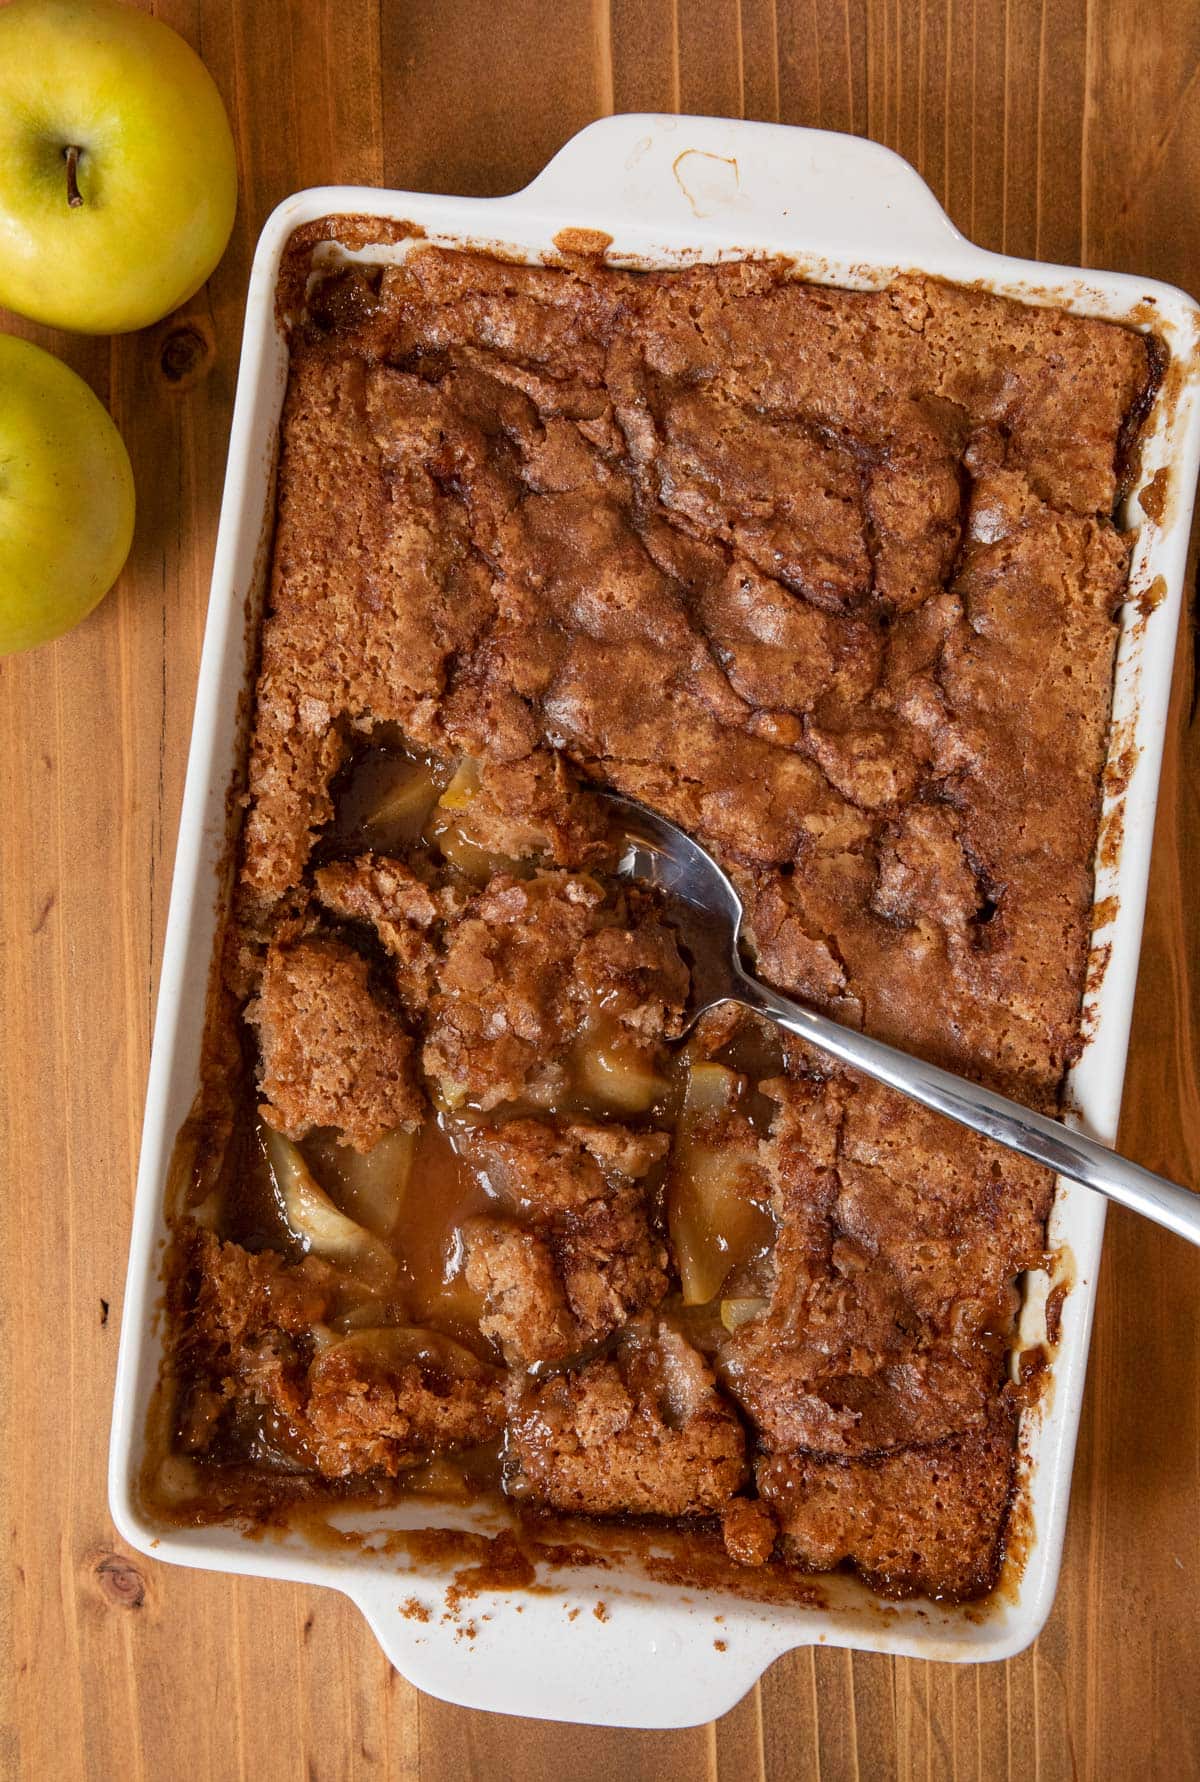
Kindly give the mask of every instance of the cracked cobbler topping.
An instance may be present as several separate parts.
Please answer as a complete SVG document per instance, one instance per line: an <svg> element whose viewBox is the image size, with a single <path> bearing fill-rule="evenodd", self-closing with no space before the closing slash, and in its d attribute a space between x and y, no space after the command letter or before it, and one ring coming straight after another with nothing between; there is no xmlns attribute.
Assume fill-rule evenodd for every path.
<svg viewBox="0 0 1200 1782"><path fill-rule="evenodd" d="M419 246L398 264L328 271L293 331L272 575L255 699L240 863L192 1148L192 1186L175 1221L172 1487L180 1514L211 1515L323 1493L502 1492L517 1514L710 1519L736 1567L812 1571L848 1563L883 1590L970 1598L996 1581L1011 1500L1018 1396L1009 1376L1020 1275L1043 1262L1049 1175L727 1010L688 1030L690 955L669 904L618 882L598 784L642 798L710 846L744 894L754 966L766 979L888 1039L1050 1109L1077 1049L1103 760L1128 543L1113 521L1124 457L1155 382L1148 343L1133 331L910 276L867 294L804 284L775 264L740 262L659 273L523 265Z"/></svg>

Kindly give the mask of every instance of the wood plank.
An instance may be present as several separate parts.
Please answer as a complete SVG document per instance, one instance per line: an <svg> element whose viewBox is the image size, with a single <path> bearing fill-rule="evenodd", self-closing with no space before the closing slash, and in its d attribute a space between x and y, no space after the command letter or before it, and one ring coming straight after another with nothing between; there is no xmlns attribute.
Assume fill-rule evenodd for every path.
<svg viewBox="0 0 1200 1782"><path fill-rule="evenodd" d="M1109 265L1200 287L1200 10L1164 0L755 0L277 0L154 0L204 55L232 111L242 167L242 198L230 252L205 291L160 328L111 343L61 336L4 319L73 363L112 406L133 454L140 501L135 551L117 592L78 632L49 649L0 664L0 1045L0 1139L10 1191L0 1202L0 1440L8 1457L0 1497L12 1558L0 1635L14 1662L0 1668L0 1774L16 1777L395 1777L430 1782L456 1776L806 1778L1200 1776L1200 1622L1194 1610L1200 1579L1200 1258L1122 1214L1111 1221L1059 1603L1037 1648L1003 1666L963 1671L825 1650L788 1655L720 1725L677 1734L625 1734L474 1715L423 1698L389 1669L353 1607L333 1593L161 1568L124 1552L106 1517L103 1463L150 1028L250 255L262 220L284 194L308 183L365 182L488 194L520 187L577 127L610 109L720 111L868 133L912 158L961 226L990 248ZM1129 1153L1185 1179L1200 1180L1200 1089L1195 1042L1200 959L1200 736L1187 646L1179 655L1122 1132Z"/></svg>
<svg viewBox="0 0 1200 1782"><path fill-rule="evenodd" d="M483 7L478 0L439 0L435 6L383 5L382 86L386 183L407 189L486 196L516 190L532 179L563 142L604 109L612 78L600 68L595 49L607 34L597 30L596 10L585 0L559 6L536 0L506 0L502 8Z"/></svg>

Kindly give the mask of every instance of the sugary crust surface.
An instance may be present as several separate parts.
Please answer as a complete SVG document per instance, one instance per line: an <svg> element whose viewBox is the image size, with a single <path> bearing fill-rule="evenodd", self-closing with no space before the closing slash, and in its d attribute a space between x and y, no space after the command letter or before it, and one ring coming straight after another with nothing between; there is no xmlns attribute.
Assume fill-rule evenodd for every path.
<svg viewBox="0 0 1200 1782"><path fill-rule="evenodd" d="M727 1553L739 1565L754 1567L765 1565L771 1557L776 1544L778 1530L774 1515L762 1500L741 1497L732 1499L721 1513L722 1537Z"/></svg>
<svg viewBox="0 0 1200 1782"><path fill-rule="evenodd" d="M337 1273L313 1256L290 1266L273 1254L254 1255L205 1231L191 1241L188 1262L198 1284L188 1319L188 1394L182 1418L186 1446L196 1454L219 1448L223 1422L232 1417L256 1423L255 1446L260 1460L305 1465L334 1480L368 1472L392 1475L422 1463L433 1452L479 1444L495 1438L503 1425L503 1395L497 1376L455 1351L448 1367L436 1353L397 1365L379 1361L360 1343L333 1343L323 1322L336 1298ZM314 1333L323 1331L328 1347L317 1347Z"/></svg>
<svg viewBox="0 0 1200 1782"><path fill-rule="evenodd" d="M1010 1487L1015 1419L998 1406L985 1426L951 1435L938 1444L900 1449L856 1463L804 1452L761 1457L756 1470L758 1490L778 1521L784 1554L808 1568L825 1571L851 1558L866 1578L888 1593L922 1592L935 1597L970 1598L989 1588L996 1571Z"/></svg>
<svg viewBox="0 0 1200 1782"><path fill-rule="evenodd" d="M246 1016L257 1032L263 1060L261 1112L267 1123L293 1140L318 1127L335 1127L357 1150L368 1151L387 1132L399 1126L415 1127L424 1115L424 1097L415 1074L413 1042L396 1013L386 1007L370 988L370 963L342 941L314 936L269 948L258 995Z"/></svg>
<svg viewBox="0 0 1200 1782"><path fill-rule="evenodd" d="M637 920L638 895L609 897L591 876L542 872L529 881L497 876L481 893L452 932L438 971L422 1065L449 1105L468 1101L483 1111L523 1098L548 1105L565 1088L568 1052L592 1014L602 1010L652 1045L678 1033L690 979L670 931L657 919Z"/></svg>
<svg viewBox="0 0 1200 1782"><path fill-rule="evenodd" d="M767 1310L737 1333L724 1351L723 1376L769 1451L805 1450L854 1458L933 1441L987 1424L1002 1389L1016 1303L1015 1277L1043 1264L1044 1223L1053 1189L1048 1173L974 1137L880 1085L849 1077L828 1080L787 1078L768 1085L780 1108L762 1155L773 1180L773 1207L778 1225Z"/></svg>
<svg viewBox="0 0 1200 1782"><path fill-rule="evenodd" d="M336 718L400 721L416 741L497 764L544 763L547 741L610 783L658 804L721 851L746 890L765 973L924 1051L1046 1101L1075 1047L1098 783L1126 546L1110 522L1120 430L1149 376L1142 338L1122 329L911 278L878 293L829 292L748 263L665 276L554 272L426 249L368 285L335 286L319 325L297 343L285 419L279 534L252 763L245 887L268 901L293 884L326 804Z"/></svg>
<svg viewBox="0 0 1200 1782"><path fill-rule="evenodd" d="M666 1245L653 1229L641 1180L666 1155L670 1142L666 1133L633 1133L619 1127L575 1123L559 1131L538 1120L514 1119L473 1133L469 1151L506 1208L506 1217L473 1219L463 1228L468 1282L486 1297L480 1329L500 1342L508 1362L519 1367L562 1361L611 1334L633 1316L657 1304L668 1290Z"/></svg>
<svg viewBox="0 0 1200 1782"><path fill-rule="evenodd" d="M606 826L603 813L594 795L578 787L562 756L545 749L536 749L516 761L485 759L480 765L480 784L461 821L468 839L486 852L522 859L540 856L553 865L579 870L604 859Z"/></svg>
<svg viewBox="0 0 1200 1782"><path fill-rule="evenodd" d="M750 261L661 274L535 267L420 247L397 265L341 271L317 288L295 340L283 424L275 555L256 700L232 984L259 1039L264 1117L292 1136L332 1127L363 1149L434 1102L483 1122L470 1140L491 1201L461 1231L467 1281L508 1364L506 1478L510 1492L572 1513L721 1514L729 1554L746 1566L780 1553L809 1568L851 1562L887 1589L977 1595L995 1580L1014 1468L1013 1414L1005 1367L1020 1273L1041 1261L1050 1178L794 1047L755 1115L722 1114L777 1222L757 1312L712 1346L715 1371L682 1334L656 1190L663 1143L644 1110L628 1125L582 1117L575 1102L581 1051L608 1046L653 1074L681 1030L690 974L669 925L647 899L612 888L595 781L641 798L687 827L719 856L744 895L759 974L873 1032L1048 1108L1076 1051L1113 660L1129 547L1113 522L1123 440L1153 377L1145 340L1128 330L911 276L875 293L829 290ZM426 1374L304 1360L326 1277L226 1247L198 1253L201 1372L189 1415L198 1441L238 1393L285 1411L308 1464L338 1476L410 1466L415 1450L487 1440L504 1415L490 1374L437 1394ZM491 867L473 890L425 858L327 857L340 773L382 735L474 769L458 841Z"/></svg>
<svg viewBox="0 0 1200 1782"><path fill-rule="evenodd" d="M308 1441L320 1473L336 1478L381 1472L389 1476L425 1461L432 1454L479 1445L499 1435L503 1420L503 1393L498 1379L479 1370L460 1376L420 1363L375 1362L345 1346L320 1355L309 1369L303 1413Z"/></svg>
<svg viewBox="0 0 1200 1782"><path fill-rule="evenodd" d="M397 993L408 1010L419 1011L427 1007L438 959L431 931L444 912L444 904L411 869L398 860L369 854L350 861L334 861L316 870L313 877L318 904L333 918L370 927L392 963Z"/></svg>
<svg viewBox="0 0 1200 1782"><path fill-rule="evenodd" d="M517 1497L532 1496L560 1511L595 1515L642 1514L673 1517L702 1514L720 1509L740 1486L746 1473L744 1436L739 1421L718 1392L704 1360L676 1332L637 1330L613 1359L598 1360L545 1381L515 1379L510 1390L506 1461L507 1488Z"/></svg>

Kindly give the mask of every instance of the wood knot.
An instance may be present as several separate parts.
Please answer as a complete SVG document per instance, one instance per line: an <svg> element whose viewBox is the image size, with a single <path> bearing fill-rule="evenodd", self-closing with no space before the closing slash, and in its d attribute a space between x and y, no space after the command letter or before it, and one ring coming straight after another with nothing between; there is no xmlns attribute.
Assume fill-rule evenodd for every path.
<svg viewBox="0 0 1200 1782"><path fill-rule="evenodd" d="M106 1553L97 1560L93 1568L102 1595L112 1606L135 1610L143 1606L146 1596L146 1584L139 1570L129 1559L114 1553Z"/></svg>
<svg viewBox="0 0 1200 1782"><path fill-rule="evenodd" d="M215 345L211 326L207 319L197 316L175 323L163 337L159 350L159 365L164 381L172 391L182 391L195 385L211 368L215 355Z"/></svg>

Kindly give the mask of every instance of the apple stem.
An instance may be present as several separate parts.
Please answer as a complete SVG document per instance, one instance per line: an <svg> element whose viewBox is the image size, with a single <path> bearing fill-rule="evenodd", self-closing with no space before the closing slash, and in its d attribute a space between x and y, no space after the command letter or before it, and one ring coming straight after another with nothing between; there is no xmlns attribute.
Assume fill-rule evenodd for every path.
<svg viewBox="0 0 1200 1782"><path fill-rule="evenodd" d="M82 207L84 201L77 182L77 173L79 158L82 151L79 146L71 144L64 149L67 177L67 200L70 208Z"/></svg>

